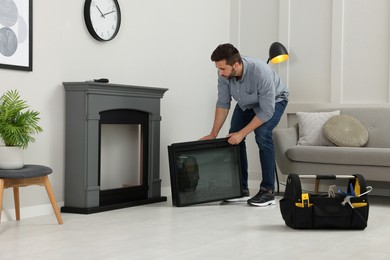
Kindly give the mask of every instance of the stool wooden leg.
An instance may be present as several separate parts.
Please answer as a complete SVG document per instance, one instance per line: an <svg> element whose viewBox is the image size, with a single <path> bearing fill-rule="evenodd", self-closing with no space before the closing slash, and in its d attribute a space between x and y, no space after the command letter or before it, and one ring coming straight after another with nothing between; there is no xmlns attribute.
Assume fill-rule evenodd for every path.
<svg viewBox="0 0 390 260"><path fill-rule="evenodd" d="M51 185L49 181L48 176L44 176L43 178L45 187L49 197L51 203L57 219L59 224L63 224L62 218L61 217L60 212L56 203L56 200L53 193Z"/></svg>
<svg viewBox="0 0 390 260"><path fill-rule="evenodd" d="M20 220L20 204L19 191L19 187L13 187L14 198L15 212L16 220Z"/></svg>
<svg viewBox="0 0 390 260"><path fill-rule="evenodd" d="M4 185L4 180L2 179L0 179L0 224L1 222L2 206L3 197Z"/></svg>

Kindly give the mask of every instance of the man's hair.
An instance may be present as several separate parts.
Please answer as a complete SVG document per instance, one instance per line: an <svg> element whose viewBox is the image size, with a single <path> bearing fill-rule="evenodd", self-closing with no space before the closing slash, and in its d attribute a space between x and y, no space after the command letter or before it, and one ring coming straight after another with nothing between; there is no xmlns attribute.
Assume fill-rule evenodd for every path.
<svg viewBox="0 0 390 260"><path fill-rule="evenodd" d="M229 43L224 43L226 44L220 44L213 52L211 56L211 60L215 62L226 60L226 63L231 66L237 61L240 65L242 62L241 56L239 52L233 45Z"/></svg>

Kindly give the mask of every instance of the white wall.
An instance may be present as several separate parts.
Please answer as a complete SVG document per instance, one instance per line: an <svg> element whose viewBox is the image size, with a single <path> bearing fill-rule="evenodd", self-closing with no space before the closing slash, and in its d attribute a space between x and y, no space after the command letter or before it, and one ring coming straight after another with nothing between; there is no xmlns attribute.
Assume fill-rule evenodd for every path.
<svg viewBox="0 0 390 260"><path fill-rule="evenodd" d="M233 0L238 10L232 17L232 24L237 23L239 28L235 32L235 40L239 45L241 53L267 59L268 48L273 41L279 41L287 47L291 57L287 62L274 66L290 89L290 100L286 112L309 111L315 109L349 106L389 106L390 97L390 1L386 0L281 0L277 1L263 0ZM258 182L260 173L257 150L254 143L251 141L249 155L250 179ZM286 116L281 120L280 127L286 127Z"/></svg>
<svg viewBox="0 0 390 260"><path fill-rule="evenodd" d="M81 81L104 77L114 83L169 88L162 100L161 145L161 174L163 186L169 186L167 147L170 143L196 140L210 131L214 112L216 93L216 70L209 57L211 53L219 43L228 42L230 38L230 2L225 0L163 0L119 0L122 13L122 24L119 34L112 42L96 42L88 33L83 18L84 0L33 1L33 72L0 69L0 92L10 89L18 89L22 97L28 101L32 108L41 112L41 122L44 132L36 136L36 140L25 152L25 162L48 165L55 171L50 177L57 201L64 202L64 89L61 82L72 81ZM45 190L37 187L21 189L21 205L24 207L49 203ZM4 193L4 209L12 209L13 205L11 189Z"/></svg>
<svg viewBox="0 0 390 260"><path fill-rule="evenodd" d="M257 57L266 61L268 57L269 46L274 42L279 40L279 1L259 0L232 0L232 43L238 47L242 55ZM259 186L261 178L261 173L258 148L254 140L254 134L249 134L247 138L248 161L249 186L255 188ZM274 66L274 70L278 70L278 66Z"/></svg>

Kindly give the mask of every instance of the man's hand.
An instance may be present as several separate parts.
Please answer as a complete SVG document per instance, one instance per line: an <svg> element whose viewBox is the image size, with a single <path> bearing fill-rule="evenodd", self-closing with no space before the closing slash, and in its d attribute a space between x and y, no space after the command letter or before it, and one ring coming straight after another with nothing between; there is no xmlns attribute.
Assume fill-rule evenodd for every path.
<svg viewBox="0 0 390 260"><path fill-rule="evenodd" d="M235 133L231 133L227 135L228 139L228 143L234 145L241 143L244 138L245 138L245 135L239 132L233 132Z"/></svg>
<svg viewBox="0 0 390 260"><path fill-rule="evenodd" d="M227 135L228 139L228 143L235 145L241 143L246 136L257 128L263 124L263 122L256 116L255 116L250 123L238 132L230 133L231 134Z"/></svg>
<svg viewBox="0 0 390 260"><path fill-rule="evenodd" d="M210 135L207 135L201 138L200 140L211 140L216 138L216 136L212 134L208 134Z"/></svg>

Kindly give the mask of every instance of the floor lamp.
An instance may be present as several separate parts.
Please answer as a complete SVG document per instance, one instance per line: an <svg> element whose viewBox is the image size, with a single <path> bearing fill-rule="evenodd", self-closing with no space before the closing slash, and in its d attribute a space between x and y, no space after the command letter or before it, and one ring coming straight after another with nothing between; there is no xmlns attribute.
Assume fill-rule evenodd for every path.
<svg viewBox="0 0 390 260"><path fill-rule="evenodd" d="M267 65L271 60L271 64L275 64L280 63L286 61L289 57L287 50L284 45L278 42L275 42L271 44L269 51L269 57L267 61ZM278 175L276 161L275 164L275 173L277 184L277 191L278 195L280 193L279 180Z"/></svg>

